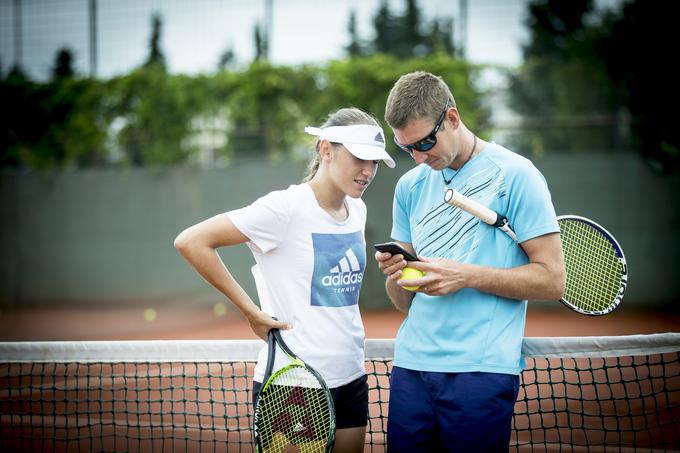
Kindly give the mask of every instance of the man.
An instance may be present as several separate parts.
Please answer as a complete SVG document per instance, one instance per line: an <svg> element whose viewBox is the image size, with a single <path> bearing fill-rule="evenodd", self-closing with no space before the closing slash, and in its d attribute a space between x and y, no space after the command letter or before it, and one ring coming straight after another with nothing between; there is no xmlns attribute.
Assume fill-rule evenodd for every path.
<svg viewBox="0 0 680 453"><path fill-rule="evenodd" d="M565 272L556 216L544 178L530 161L492 142L486 143L466 127L450 90L440 77L424 72L414 72L401 77L390 91L386 107L386 120L393 130L398 147L409 153L418 165L403 175L397 184L394 196L392 238L410 252L415 252L421 261L408 265L424 272L424 278L401 280L402 270L406 265L403 256L377 252L375 258L386 277L386 290L394 305L408 315L397 334L392 376L387 439L389 452L454 451L508 451L512 417L522 366L520 355L528 300L559 300L564 290ZM501 231L444 202L445 188L452 188L508 217L525 252ZM404 290L404 286L421 286L414 292Z"/></svg>

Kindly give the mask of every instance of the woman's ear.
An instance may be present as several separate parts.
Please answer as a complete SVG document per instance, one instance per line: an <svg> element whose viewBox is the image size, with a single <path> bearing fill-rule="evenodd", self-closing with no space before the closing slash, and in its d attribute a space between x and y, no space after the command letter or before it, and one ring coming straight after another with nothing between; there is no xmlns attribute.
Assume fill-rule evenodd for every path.
<svg viewBox="0 0 680 453"><path fill-rule="evenodd" d="M323 161L326 161L331 158L333 147L330 142L326 139L322 139L319 145L319 154Z"/></svg>

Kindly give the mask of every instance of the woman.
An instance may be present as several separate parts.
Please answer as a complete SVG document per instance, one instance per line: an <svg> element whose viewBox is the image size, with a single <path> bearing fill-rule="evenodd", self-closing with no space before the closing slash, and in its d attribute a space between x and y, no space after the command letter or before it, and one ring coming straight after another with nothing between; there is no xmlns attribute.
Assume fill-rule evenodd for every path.
<svg viewBox="0 0 680 453"><path fill-rule="evenodd" d="M315 157L310 163L307 177L301 184L268 194L246 207L215 216L185 230L175 239L175 246L199 274L234 303L248 320L256 336L266 340L269 329L279 328L286 343L306 362L320 372L333 394L337 424L335 452L363 452L368 405L367 386L364 368L364 331L358 306L359 292L366 264L365 239L366 206L360 198L375 176L380 159L393 169L395 164L385 149L384 133L374 118L357 108L346 108L333 113L321 128L307 127L305 132L318 137ZM261 310L233 278L215 250L219 247L236 245L247 243L257 263L253 269L261 306ZM263 347L255 370L254 397L261 388L268 351ZM275 370L281 366L278 353Z"/></svg>

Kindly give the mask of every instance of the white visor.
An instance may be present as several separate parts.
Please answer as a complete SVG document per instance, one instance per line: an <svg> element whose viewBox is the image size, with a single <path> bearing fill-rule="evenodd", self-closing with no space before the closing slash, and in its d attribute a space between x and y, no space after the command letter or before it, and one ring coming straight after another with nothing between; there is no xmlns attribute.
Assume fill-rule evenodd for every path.
<svg viewBox="0 0 680 453"><path fill-rule="evenodd" d="M318 136L320 140L327 140L330 142L343 144L348 151L356 157L363 160L383 160L387 166L391 168L395 168L395 162L386 151L384 135L382 128L378 126L370 125L349 125L347 126L332 126L324 128L310 127L305 127L305 132L311 135Z"/></svg>

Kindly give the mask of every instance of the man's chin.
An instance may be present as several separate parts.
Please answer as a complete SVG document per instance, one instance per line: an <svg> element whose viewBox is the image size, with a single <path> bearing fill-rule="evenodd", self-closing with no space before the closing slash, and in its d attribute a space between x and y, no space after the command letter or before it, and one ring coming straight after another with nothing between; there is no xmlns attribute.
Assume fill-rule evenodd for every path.
<svg viewBox="0 0 680 453"><path fill-rule="evenodd" d="M436 171L440 171L447 167L446 166L444 162L438 159L436 160L430 164L431 163L425 164L427 165L432 169Z"/></svg>

